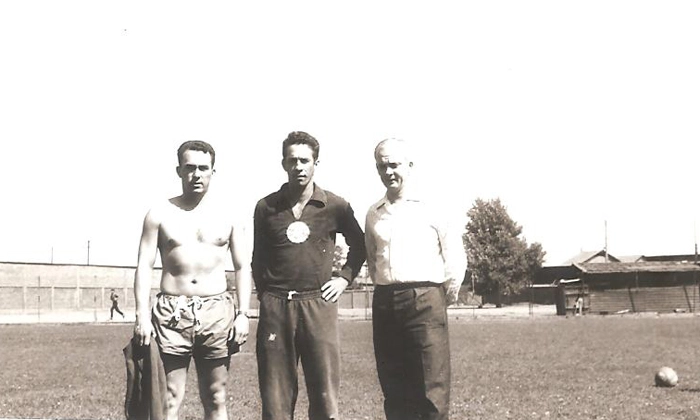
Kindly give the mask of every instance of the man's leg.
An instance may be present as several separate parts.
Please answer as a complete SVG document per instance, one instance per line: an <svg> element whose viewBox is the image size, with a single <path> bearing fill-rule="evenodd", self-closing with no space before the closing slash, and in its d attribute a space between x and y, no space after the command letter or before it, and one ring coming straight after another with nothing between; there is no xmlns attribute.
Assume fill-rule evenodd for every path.
<svg viewBox="0 0 700 420"><path fill-rule="evenodd" d="M411 402L409 398L407 373L406 368L407 362L405 358L406 344L403 334L403 327L394 310L394 292L376 290L373 302L373 340L378 377L384 396L384 409L387 420L408 420L406 412Z"/></svg>
<svg viewBox="0 0 700 420"><path fill-rule="evenodd" d="M326 420L338 418L338 399L340 380L340 357L338 323L338 308L337 303L324 301L321 297L298 301L301 318L298 334L299 351L304 372L309 401L309 420Z"/></svg>
<svg viewBox="0 0 700 420"><path fill-rule="evenodd" d="M205 414L204 420L227 420L226 401L226 387L229 369L230 357L218 359L211 359L195 358L195 362L198 376L199 391Z"/></svg>
<svg viewBox="0 0 700 420"><path fill-rule="evenodd" d="M281 420L292 419L298 393L298 376L297 372L298 356L294 340L294 330L296 323L296 315L293 309L293 302L264 293L261 297L259 319L257 333L256 350L258 365L259 386L262 404L262 420Z"/></svg>
<svg viewBox="0 0 700 420"><path fill-rule="evenodd" d="M415 305L406 314L407 336L405 346L408 351L407 356L407 383L411 386L410 397L414 411L419 414L419 419L434 420L444 420L449 418L450 380L451 375L448 324L447 319L444 288L440 287L423 289L416 289Z"/></svg>
<svg viewBox="0 0 700 420"><path fill-rule="evenodd" d="M166 376L167 393L166 398L166 406L167 410L166 415L166 420L177 420L180 407L184 397L188 369L190 362L190 356L177 356L166 354L161 354Z"/></svg>

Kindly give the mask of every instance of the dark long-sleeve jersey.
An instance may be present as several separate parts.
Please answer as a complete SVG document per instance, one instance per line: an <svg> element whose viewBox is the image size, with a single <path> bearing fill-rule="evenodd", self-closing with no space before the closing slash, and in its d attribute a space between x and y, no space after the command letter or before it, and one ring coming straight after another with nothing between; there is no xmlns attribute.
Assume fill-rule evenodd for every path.
<svg viewBox="0 0 700 420"><path fill-rule="evenodd" d="M256 206L254 216L254 243L252 261L252 267L255 284L259 295L267 288L302 291L316 290L331 278L336 238L336 233L342 233L349 248L347 261L338 275L351 282L357 275L366 257L364 234L349 203L340 197L315 185L313 194L303 210L300 219L295 218L290 204L285 197L286 184L277 191L260 200Z"/></svg>

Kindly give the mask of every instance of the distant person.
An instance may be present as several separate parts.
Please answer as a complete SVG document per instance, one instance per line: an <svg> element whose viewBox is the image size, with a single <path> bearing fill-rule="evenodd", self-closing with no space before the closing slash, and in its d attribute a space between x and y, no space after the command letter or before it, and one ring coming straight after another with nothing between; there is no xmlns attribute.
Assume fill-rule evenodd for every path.
<svg viewBox="0 0 700 420"><path fill-rule="evenodd" d="M340 374L340 359L337 300L358 273L365 259L364 238L363 233L348 202L314 183L314 171L318 162L319 144L315 138L304 132L297 131L289 134L282 144L282 166L289 180L278 190L257 202L254 217L254 243L252 267L260 305L256 347L263 420L292 419L298 391L298 363L301 359L308 395L310 420L339 418L338 405ZM347 262L338 273L331 272L337 233L342 234L349 246Z"/></svg>
<svg viewBox="0 0 700 420"><path fill-rule="evenodd" d="M575 302L575 316L579 316L582 314L583 310L583 298L580 296L578 296Z"/></svg>
<svg viewBox="0 0 700 420"><path fill-rule="evenodd" d="M375 286L372 309L374 349L379 380L384 396L384 409L387 420L449 419L451 369L448 328L447 306L457 301L458 293L466 272L466 256L459 231L450 229L440 212L416 195L411 178L413 159L405 142L394 138L379 142L375 150L376 167L380 178L386 189L386 195L368 209L365 227L368 269Z"/></svg>
<svg viewBox="0 0 700 420"><path fill-rule="evenodd" d="M115 289L111 289L110 295L110 299L112 303L112 305L110 311L110 320L113 320L113 316L115 311L120 314L124 319L126 317L125 316L123 312L119 309L118 304L119 300L119 296L115 291Z"/></svg>
<svg viewBox="0 0 700 420"><path fill-rule="evenodd" d="M134 335L139 344L149 345L153 333L160 350L166 374L167 394L167 419L176 419L184 396L190 358L194 358L197 370L201 402L204 408L205 419L227 419L226 404L226 387L231 353L247 340L249 329L248 311L252 285L249 267L243 264L241 228L231 223L231 214L211 200L207 194L211 178L214 173L215 151L209 144L201 141L187 141L179 147L177 173L181 180L182 194L154 206L145 217L139 250L135 280L136 316ZM160 290L152 309L149 303L152 277L157 251L161 254L162 270ZM236 312L232 296L228 291L225 267L228 252L233 260L238 307Z"/></svg>

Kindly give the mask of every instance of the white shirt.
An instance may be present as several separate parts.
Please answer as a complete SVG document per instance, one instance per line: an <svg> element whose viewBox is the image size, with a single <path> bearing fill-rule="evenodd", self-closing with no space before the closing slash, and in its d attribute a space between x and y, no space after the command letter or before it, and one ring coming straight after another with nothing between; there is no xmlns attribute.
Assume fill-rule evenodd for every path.
<svg viewBox="0 0 700 420"><path fill-rule="evenodd" d="M369 273L375 285L387 285L396 283L419 282L427 282L442 283L449 280L455 287L463 282L467 264L466 255L460 231L456 229L451 229L446 218L441 216L439 212L420 200L412 199L401 200L391 203L386 196L369 208L366 218L365 235Z"/></svg>

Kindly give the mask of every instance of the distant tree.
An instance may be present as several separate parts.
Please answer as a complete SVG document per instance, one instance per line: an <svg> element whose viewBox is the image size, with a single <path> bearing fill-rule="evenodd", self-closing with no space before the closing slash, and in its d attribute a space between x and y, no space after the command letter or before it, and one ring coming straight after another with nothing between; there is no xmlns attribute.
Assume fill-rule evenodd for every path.
<svg viewBox="0 0 700 420"><path fill-rule="evenodd" d="M333 270L333 275L339 275L343 267L347 261L347 254L349 250L347 246L343 246L336 244L334 249ZM356 289L360 287L359 281L353 281L348 287L348 289Z"/></svg>
<svg viewBox="0 0 700 420"><path fill-rule="evenodd" d="M482 295L494 295L498 307L502 307L502 297L517 293L533 280L544 259L545 253L538 242L528 246L525 238L521 237L522 227L512 220L500 199L488 200L477 199L467 214L469 218L463 238L467 253L470 273L475 286L475 292Z"/></svg>
<svg viewBox="0 0 700 420"><path fill-rule="evenodd" d="M341 246L336 244L334 250L333 269L334 273L339 273L342 269L347 260L347 249Z"/></svg>

